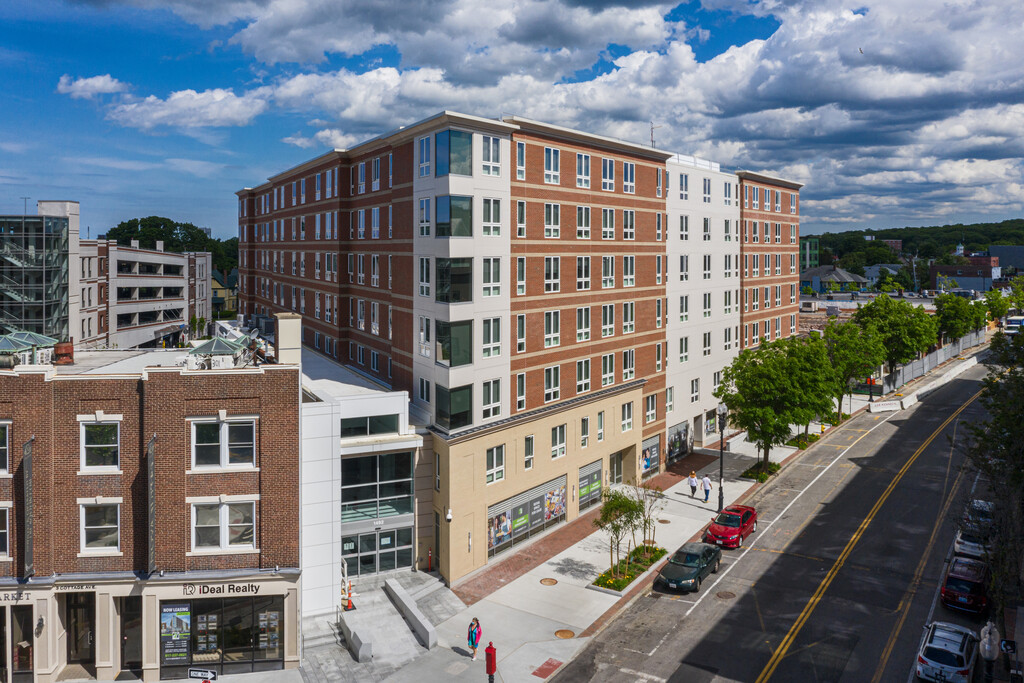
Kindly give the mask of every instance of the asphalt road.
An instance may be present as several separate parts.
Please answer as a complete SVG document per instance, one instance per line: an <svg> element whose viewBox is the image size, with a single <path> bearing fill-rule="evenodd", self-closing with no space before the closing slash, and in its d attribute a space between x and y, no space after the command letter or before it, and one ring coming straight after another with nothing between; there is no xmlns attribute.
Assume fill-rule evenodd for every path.
<svg viewBox="0 0 1024 683"><path fill-rule="evenodd" d="M986 370L980 367L968 371L906 412L860 415L826 437L748 501L759 510L759 528L742 550L727 550L716 582L705 582L700 593L678 596L648 592L616 619L552 680L562 683L580 681L666 681L694 683L709 681L809 681L904 682L911 678L922 628L929 617L981 627L980 619L956 613L936 604L936 590L951 549L956 521L975 486L985 488L963 465L962 441L968 425L984 413L975 397Z"/></svg>

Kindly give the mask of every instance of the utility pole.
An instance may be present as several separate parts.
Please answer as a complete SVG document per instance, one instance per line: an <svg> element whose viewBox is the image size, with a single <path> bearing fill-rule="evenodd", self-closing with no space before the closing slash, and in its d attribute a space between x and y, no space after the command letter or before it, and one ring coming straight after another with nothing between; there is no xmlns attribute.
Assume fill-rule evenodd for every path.
<svg viewBox="0 0 1024 683"><path fill-rule="evenodd" d="M650 127L651 145L653 149L655 146L655 139L654 130L663 127L660 125L655 125L652 120L650 123Z"/></svg>

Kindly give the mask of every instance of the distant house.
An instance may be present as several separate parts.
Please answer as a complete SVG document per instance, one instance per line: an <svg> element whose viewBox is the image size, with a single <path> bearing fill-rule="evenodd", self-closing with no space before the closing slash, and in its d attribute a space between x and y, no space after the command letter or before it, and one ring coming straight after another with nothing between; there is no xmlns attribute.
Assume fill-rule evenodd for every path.
<svg viewBox="0 0 1024 683"><path fill-rule="evenodd" d="M867 279L838 267L834 265L827 265L801 271L800 280L801 289L809 287L814 291L820 293L826 292L828 288L828 283L837 283L841 291L859 290L867 284Z"/></svg>
<svg viewBox="0 0 1024 683"><path fill-rule="evenodd" d="M886 272L894 277L903 266L900 264L878 264L871 266L865 266L865 277L869 287L874 287Z"/></svg>
<svg viewBox="0 0 1024 683"><path fill-rule="evenodd" d="M998 264L998 258L992 257L971 257L972 263L963 265L944 265L932 264L929 268L929 279L933 289L951 289L950 280L955 281L955 287L980 292L985 292L992 288L993 282L1001 277L1001 268Z"/></svg>
<svg viewBox="0 0 1024 683"><path fill-rule="evenodd" d="M230 273L226 276L215 268L212 274L212 307L215 314L227 311L237 311L237 287L238 273L237 268L233 268Z"/></svg>

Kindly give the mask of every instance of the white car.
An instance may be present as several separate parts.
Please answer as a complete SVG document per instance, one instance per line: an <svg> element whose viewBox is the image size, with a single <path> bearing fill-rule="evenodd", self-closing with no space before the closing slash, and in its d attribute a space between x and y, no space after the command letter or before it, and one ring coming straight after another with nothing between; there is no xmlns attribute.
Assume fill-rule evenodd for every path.
<svg viewBox="0 0 1024 683"><path fill-rule="evenodd" d="M989 530L963 526L958 529L954 543L954 552L958 555L974 558L983 559L986 557L989 550Z"/></svg>
<svg viewBox="0 0 1024 683"><path fill-rule="evenodd" d="M919 679L947 683L969 683L976 662L979 638L977 633L959 625L945 622L933 622L925 628L919 651L916 668L916 674Z"/></svg>

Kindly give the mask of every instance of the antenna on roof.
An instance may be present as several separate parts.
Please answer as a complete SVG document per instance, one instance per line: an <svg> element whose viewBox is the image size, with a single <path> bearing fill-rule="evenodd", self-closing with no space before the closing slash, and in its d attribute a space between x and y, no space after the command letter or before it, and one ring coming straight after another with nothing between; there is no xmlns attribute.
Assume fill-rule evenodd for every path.
<svg viewBox="0 0 1024 683"><path fill-rule="evenodd" d="M655 139L654 130L663 127L660 125L655 125L652 120L650 123L650 127L651 145L653 149L656 145L655 144Z"/></svg>

